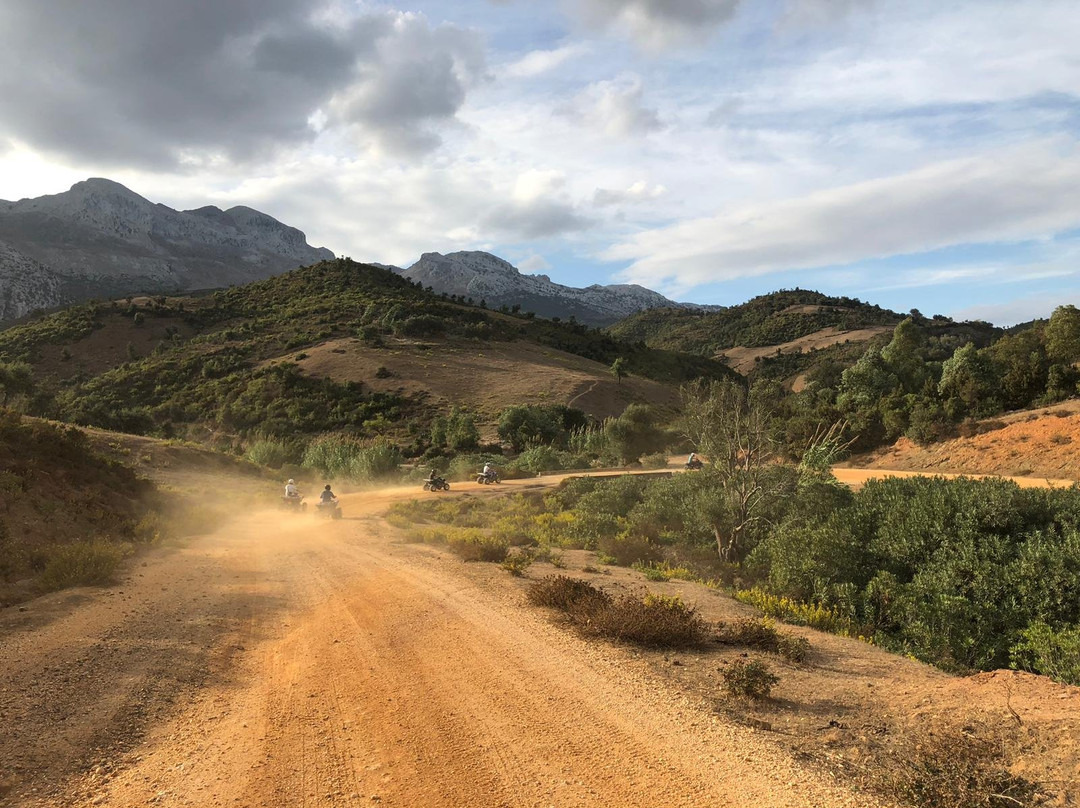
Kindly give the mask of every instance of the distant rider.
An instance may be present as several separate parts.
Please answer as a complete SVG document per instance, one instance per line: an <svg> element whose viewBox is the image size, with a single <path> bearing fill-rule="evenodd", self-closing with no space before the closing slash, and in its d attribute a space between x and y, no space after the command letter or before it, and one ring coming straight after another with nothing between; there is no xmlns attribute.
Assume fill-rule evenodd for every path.
<svg viewBox="0 0 1080 808"><path fill-rule="evenodd" d="M691 452L686 463L687 466L693 466L696 462L696 454L693 452Z"/></svg>
<svg viewBox="0 0 1080 808"><path fill-rule="evenodd" d="M429 474L428 482L431 483L438 479L436 472L436 468L432 467Z"/></svg>
<svg viewBox="0 0 1080 808"><path fill-rule="evenodd" d="M337 498L331 489L331 485L327 484L320 495L320 506L329 506L334 504L337 502Z"/></svg>
<svg viewBox="0 0 1080 808"><path fill-rule="evenodd" d="M485 463L482 473L485 478L489 479L493 479L496 475L496 471L494 467L489 463Z"/></svg>
<svg viewBox="0 0 1080 808"><path fill-rule="evenodd" d="M299 499L301 496L293 479L289 479L285 487L285 498L288 500Z"/></svg>

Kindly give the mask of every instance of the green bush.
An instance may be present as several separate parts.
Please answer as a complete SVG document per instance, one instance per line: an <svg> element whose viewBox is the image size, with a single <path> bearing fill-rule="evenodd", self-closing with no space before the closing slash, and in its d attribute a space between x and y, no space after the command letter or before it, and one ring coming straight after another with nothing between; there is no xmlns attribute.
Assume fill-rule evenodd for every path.
<svg viewBox="0 0 1080 808"><path fill-rule="evenodd" d="M478 530L460 530L451 533L447 538L447 548L465 561L476 561L500 563L506 560L509 550L508 544L500 539Z"/></svg>
<svg viewBox="0 0 1080 808"><path fill-rule="evenodd" d="M767 664L760 660L752 660L736 659L722 671L722 680L725 693L730 697L748 697L754 699L763 699L769 697L774 686L780 682L779 677L773 673Z"/></svg>
<svg viewBox="0 0 1080 808"><path fill-rule="evenodd" d="M277 438L263 438L253 442L249 445L245 454L246 459L255 464L274 469L279 469L286 464L295 463L301 459L302 453L297 446L283 439Z"/></svg>
<svg viewBox="0 0 1080 808"><path fill-rule="evenodd" d="M1080 686L1080 625L1056 630L1041 622L1028 627L1021 635L1022 640L1013 647L1013 666L1043 674L1063 683Z"/></svg>
<svg viewBox="0 0 1080 808"><path fill-rule="evenodd" d="M310 443L304 452L302 462L304 466L320 472L328 478L341 478L357 480L374 480L396 474L403 459L399 450L392 444L384 440L365 441L347 436L330 434L318 437Z"/></svg>
<svg viewBox="0 0 1080 808"><path fill-rule="evenodd" d="M92 541L58 545L48 549L45 564L36 582L41 591L52 591L75 586L88 585L103 585L113 583L120 564L130 553L130 547L106 541Z"/></svg>

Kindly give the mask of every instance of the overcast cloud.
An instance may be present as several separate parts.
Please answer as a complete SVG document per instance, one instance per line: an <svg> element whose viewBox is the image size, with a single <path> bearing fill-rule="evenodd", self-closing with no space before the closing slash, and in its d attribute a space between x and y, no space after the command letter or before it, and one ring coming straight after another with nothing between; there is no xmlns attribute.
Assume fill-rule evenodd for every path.
<svg viewBox="0 0 1080 808"><path fill-rule="evenodd" d="M428 250L487 249L574 286L628 279L703 302L729 303L791 284L865 295L882 304L931 312L1007 312L1023 278L1024 312L1080 287L1080 57L1080 6L1073 0L906 0L584 0L537 4L528 0L190 0L4 0L0 5L0 199L55 193L88 176L107 176L172 207L251 205L304 230L312 242L356 258L406 265Z"/></svg>
<svg viewBox="0 0 1080 808"><path fill-rule="evenodd" d="M169 0L55 0L6 0L0 7L0 134L57 154L106 163L167 168L183 163L207 164L219 158L242 160L265 158L281 148L312 141L317 133L309 122L319 112L328 123L349 127L359 146L407 152L430 150L440 143L436 125L454 119L470 86L484 75L484 51L478 34L448 26L432 27L424 17L395 11L372 12L342 21L321 14L327 4L313 0L238 0L176 3Z"/></svg>

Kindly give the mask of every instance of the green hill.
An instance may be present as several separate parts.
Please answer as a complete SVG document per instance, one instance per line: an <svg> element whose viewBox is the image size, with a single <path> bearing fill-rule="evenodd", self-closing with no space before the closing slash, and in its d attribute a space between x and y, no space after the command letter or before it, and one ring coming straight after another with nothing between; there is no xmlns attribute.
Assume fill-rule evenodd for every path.
<svg viewBox="0 0 1080 808"><path fill-rule="evenodd" d="M731 374L722 362L628 342L582 325L481 308L437 296L384 269L337 258L256 283L198 297L141 298L76 306L0 332L0 362L30 365L34 389L19 391L29 412L136 434L178 435L221 446L251 434L290 436L345 428L360 436L407 434L444 406L415 385L378 382L379 370L393 376L393 369L378 367L367 379L351 374L321 374L302 364L309 351L334 343L333 351L346 355L351 345L387 357L387 367L400 346L437 355L494 344L527 343L557 356L570 355L586 360L596 381L607 376L607 367L621 356L630 375L670 386L698 376L717 377Z"/></svg>
<svg viewBox="0 0 1080 808"><path fill-rule="evenodd" d="M607 332L617 338L672 350L708 356L736 347L761 347L779 345L831 327L846 331L876 326L894 326L906 316L852 298L828 296L814 291L796 289L780 291L756 297L744 303L715 311L699 311L680 309L653 309L636 314L610 327Z"/></svg>

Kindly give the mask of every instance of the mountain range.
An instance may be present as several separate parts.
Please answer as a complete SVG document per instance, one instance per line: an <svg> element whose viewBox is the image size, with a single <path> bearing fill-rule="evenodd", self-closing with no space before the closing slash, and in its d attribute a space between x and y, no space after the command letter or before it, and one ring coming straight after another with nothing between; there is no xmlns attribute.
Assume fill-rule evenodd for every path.
<svg viewBox="0 0 1080 808"><path fill-rule="evenodd" d="M182 212L153 202L108 179L93 178L75 184L68 192L13 202L0 201L0 321L14 319L32 311L91 298L117 297L142 293L162 293L242 284L333 257L331 250L309 246L304 233L252 208L237 206L224 211L212 205Z"/></svg>
<svg viewBox="0 0 1080 808"><path fill-rule="evenodd" d="M220 288L251 282L334 257L330 250L309 246L304 233L256 210L241 206L223 210L211 205L183 212L152 202L112 180L93 178L75 184L68 192L11 202L0 200L0 323L34 311L90 299ZM438 293L483 302L492 308L517 306L543 317L569 319L596 326L609 325L636 312L663 307L691 309L715 308L678 303L644 287L626 284L571 287L552 282L548 276L523 274L507 261L485 252L428 253L407 268L386 267Z"/></svg>
<svg viewBox="0 0 1080 808"><path fill-rule="evenodd" d="M424 253L416 263L405 269L393 268L396 272L437 292L485 303L488 307L515 306L547 318L573 318L585 324L598 326L609 325L637 312L660 308L717 309L675 302L652 290L634 284L593 285L583 288L570 287L552 282L547 275L525 275L505 260L485 252L463 251L444 255L437 252Z"/></svg>

